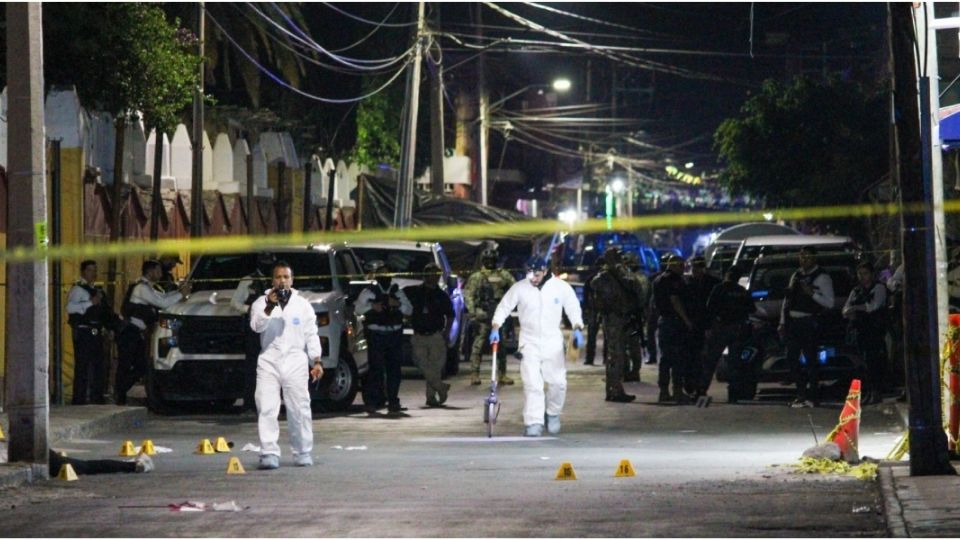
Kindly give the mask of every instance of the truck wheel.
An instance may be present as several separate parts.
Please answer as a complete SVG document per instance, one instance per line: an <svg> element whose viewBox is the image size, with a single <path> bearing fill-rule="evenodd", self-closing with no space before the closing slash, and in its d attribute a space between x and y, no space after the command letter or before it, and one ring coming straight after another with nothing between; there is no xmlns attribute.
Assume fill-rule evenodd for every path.
<svg viewBox="0 0 960 540"><path fill-rule="evenodd" d="M352 405L358 392L360 382L356 364L351 354L343 347L337 367L332 370L325 372L320 384L324 390L322 393L323 397L319 400L319 407L326 411L343 411Z"/></svg>

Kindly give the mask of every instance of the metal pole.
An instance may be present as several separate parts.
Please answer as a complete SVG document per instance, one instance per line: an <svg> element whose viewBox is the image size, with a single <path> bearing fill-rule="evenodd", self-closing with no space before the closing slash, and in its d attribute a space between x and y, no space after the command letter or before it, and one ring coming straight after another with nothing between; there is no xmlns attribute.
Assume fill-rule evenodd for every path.
<svg viewBox="0 0 960 540"><path fill-rule="evenodd" d="M327 195L327 203L324 230L328 231L332 229L333 202L335 191L336 168L329 170L329 175ZM358 190L360 194L357 198L362 200L362 180L358 186ZM360 217L360 212L358 212L358 221Z"/></svg>
<svg viewBox="0 0 960 540"><path fill-rule="evenodd" d="M310 223L310 212L312 208L311 193L311 184L312 176L313 160L311 159L306 164L304 188L303 215L303 225L302 223L303 232L308 232Z"/></svg>
<svg viewBox="0 0 960 540"><path fill-rule="evenodd" d="M431 114L431 192L437 196L442 196L444 192L444 149L443 112L443 69L441 64L436 64L431 72L430 98Z"/></svg>
<svg viewBox="0 0 960 540"><path fill-rule="evenodd" d="M203 96L204 92L205 22L205 6L201 0L198 4L198 24L197 28L198 44L198 53L201 60L199 68L198 81L194 94L193 103L192 171L191 202L191 237L198 238L203 235L203 204L202 200L203 186L203 145L204 111Z"/></svg>
<svg viewBox="0 0 960 540"><path fill-rule="evenodd" d="M150 223L150 239L156 241L159 237L159 218L162 206L161 197L161 191L163 151L163 143L164 135L159 128L155 128L155 151L153 169L152 193Z"/></svg>
<svg viewBox="0 0 960 540"><path fill-rule="evenodd" d="M53 365L55 389L54 402L60 406L64 403L62 365L63 361L62 300L60 285L62 281L62 263L58 258L52 265L52 273L51 294L53 295L51 325L52 326L54 359ZM52 140L51 145L51 228L50 232L52 245L61 245L61 188L62 174L61 151L61 140Z"/></svg>
<svg viewBox="0 0 960 540"><path fill-rule="evenodd" d="M408 74L407 85L407 103L401 159L397 190L396 205L394 215L394 227L400 229L409 227L412 219L412 206L417 124L421 66L425 18L425 4L422 0L418 5L418 21L414 62Z"/></svg>
<svg viewBox="0 0 960 540"><path fill-rule="evenodd" d="M484 206L488 206L488 144L489 122L489 97L486 86L485 71L485 53L481 51L478 58L477 69L480 127L479 155L480 183L480 203ZM476 3L476 30L478 37L482 38L483 33L482 10L482 4Z"/></svg>
<svg viewBox="0 0 960 540"><path fill-rule="evenodd" d="M256 202L254 198L254 185L253 158L253 154L247 154L246 159L246 175L247 183L246 187L247 207L247 233L251 235L255 233L256 221L254 213L256 209Z"/></svg>
<svg viewBox="0 0 960 540"><path fill-rule="evenodd" d="M44 116L43 43L41 3L18 3L6 4L7 35L8 133L8 156L9 176L7 248L33 249L45 244L47 215L45 165ZM8 301L6 305L7 404L9 431L8 462L32 462L34 477L48 478L48 462L49 380L48 303L49 289L47 261L43 260L7 264Z"/></svg>

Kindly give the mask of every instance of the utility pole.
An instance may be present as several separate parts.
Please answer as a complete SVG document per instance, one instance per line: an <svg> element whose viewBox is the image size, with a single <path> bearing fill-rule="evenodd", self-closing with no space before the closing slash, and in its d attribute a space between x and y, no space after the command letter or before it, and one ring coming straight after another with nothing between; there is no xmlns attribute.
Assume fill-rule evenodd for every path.
<svg viewBox="0 0 960 540"><path fill-rule="evenodd" d="M480 119L479 154L480 186L480 203L484 206L488 206L488 162L489 106L489 95L486 87L485 72L485 54L482 50L479 54L477 66L479 110ZM482 38L483 29L482 18L482 3L476 3L476 30L478 38Z"/></svg>
<svg viewBox="0 0 960 540"><path fill-rule="evenodd" d="M200 238L203 234L203 203L202 199L203 187L203 158L204 100L205 40L205 9L204 2L200 1L198 5L198 24L197 28L198 44L198 54L201 60L199 67L198 81L194 94L193 102L192 173L190 227L191 238Z"/></svg>
<svg viewBox="0 0 960 540"><path fill-rule="evenodd" d="M407 101L406 114L404 120L401 160L397 189L393 227L400 229L409 227L412 219L413 181L415 161L416 134L419 99L419 92L425 23L425 3L421 0L418 4L418 22L416 34L414 63L407 75Z"/></svg>
<svg viewBox="0 0 960 540"><path fill-rule="evenodd" d="M46 245L47 221L44 122L44 104L42 4L20 2L6 4L7 35L8 133L8 156L9 176L7 249L19 247L30 249ZM6 346L7 362L7 407L9 422L8 462L31 462L34 477L48 478L48 461L49 379L48 308L49 288L47 259L7 264Z"/></svg>
<svg viewBox="0 0 960 540"><path fill-rule="evenodd" d="M430 91L431 123L431 192L437 196L442 196L444 192L444 151L443 108L443 67L441 63L435 63L430 71L431 79ZM436 41L431 41L431 47L436 45Z"/></svg>
<svg viewBox="0 0 960 540"><path fill-rule="evenodd" d="M909 446L911 476L956 474L949 461L946 437L942 427L942 408L940 399L938 310L936 290L935 237L933 210L932 156L930 123L922 121L930 115L930 78L921 76L918 99L913 47L915 32L912 22L911 3L888 3L888 22L890 26L895 128L896 132L897 172L903 206L922 204L926 207L922 214L911 212L901 213L902 251L905 278L903 312L904 335L916 337L905 341L904 346L909 404Z"/></svg>

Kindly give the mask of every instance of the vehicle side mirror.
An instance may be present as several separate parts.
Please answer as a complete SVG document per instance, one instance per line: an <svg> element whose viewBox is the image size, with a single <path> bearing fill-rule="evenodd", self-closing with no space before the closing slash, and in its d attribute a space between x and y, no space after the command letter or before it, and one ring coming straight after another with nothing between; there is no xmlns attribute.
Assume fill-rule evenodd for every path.
<svg viewBox="0 0 960 540"><path fill-rule="evenodd" d="M378 282L374 280L350 280L348 286L348 298L350 302L354 302L362 291L366 288L374 285Z"/></svg>

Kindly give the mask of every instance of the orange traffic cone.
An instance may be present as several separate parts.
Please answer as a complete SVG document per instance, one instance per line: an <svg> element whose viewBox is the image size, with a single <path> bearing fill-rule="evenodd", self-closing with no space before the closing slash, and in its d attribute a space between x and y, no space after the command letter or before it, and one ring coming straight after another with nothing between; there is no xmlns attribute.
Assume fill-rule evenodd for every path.
<svg viewBox="0 0 960 540"><path fill-rule="evenodd" d="M841 412L838 426L834 431L830 440L840 448L842 458L849 463L856 463L860 461L858 448L859 426L861 413L860 402L861 381L855 378L851 384L845 404Z"/></svg>

